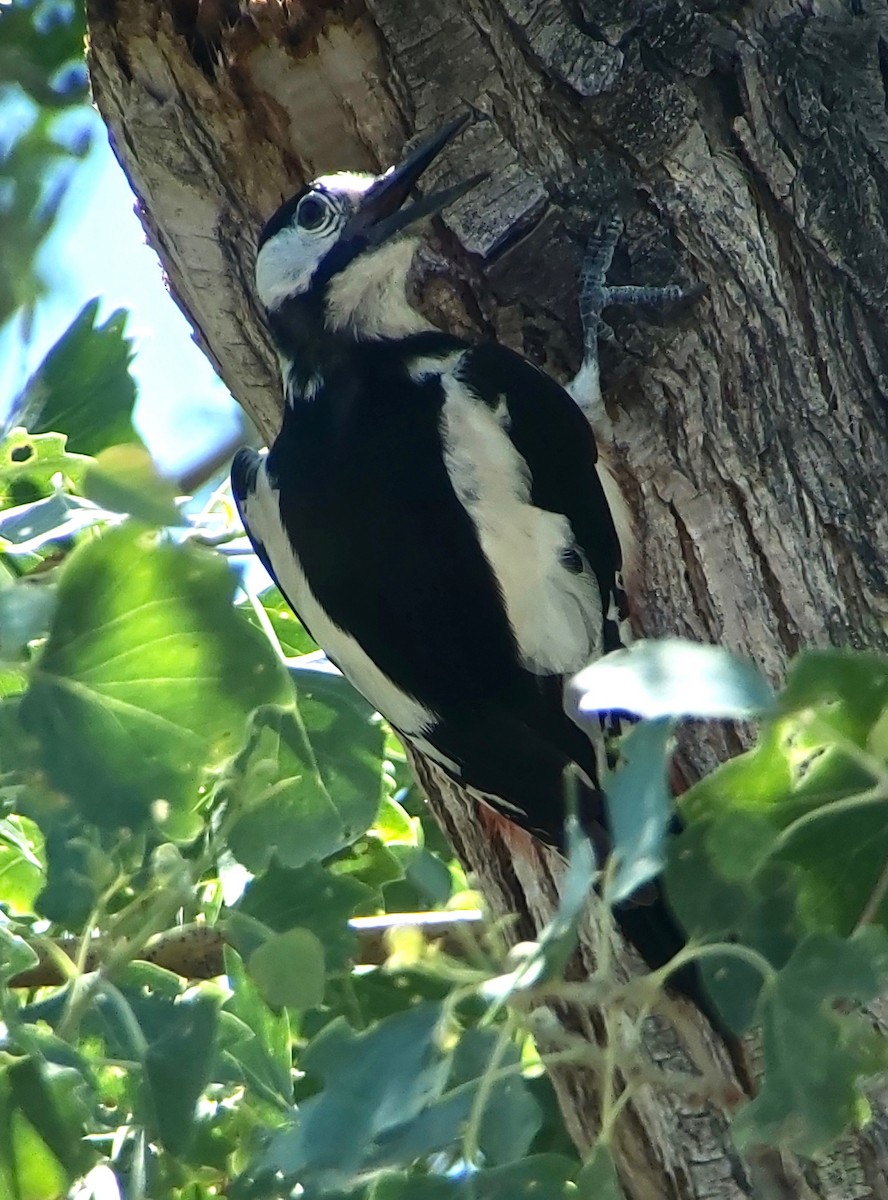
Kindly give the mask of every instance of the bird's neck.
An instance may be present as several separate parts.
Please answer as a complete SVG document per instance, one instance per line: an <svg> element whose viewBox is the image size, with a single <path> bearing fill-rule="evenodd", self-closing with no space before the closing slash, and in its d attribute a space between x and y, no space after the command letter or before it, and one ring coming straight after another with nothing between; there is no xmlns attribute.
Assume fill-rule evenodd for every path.
<svg viewBox="0 0 888 1200"><path fill-rule="evenodd" d="M406 291L407 272L413 255L413 244L403 241L357 259L323 285L287 299L268 315L269 324L281 362L286 394L291 402L313 398L322 387L349 369L361 344L402 339L434 328L408 301Z"/></svg>

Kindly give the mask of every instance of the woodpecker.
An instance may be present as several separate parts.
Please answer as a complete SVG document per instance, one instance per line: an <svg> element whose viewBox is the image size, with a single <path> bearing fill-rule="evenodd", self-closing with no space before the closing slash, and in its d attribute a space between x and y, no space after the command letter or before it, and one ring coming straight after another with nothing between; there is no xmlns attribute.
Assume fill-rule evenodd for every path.
<svg viewBox="0 0 888 1200"><path fill-rule="evenodd" d="M607 853L607 830L598 782L606 752L566 716L562 695L566 679L598 656L620 646L627 616L620 537L599 467L595 437L577 399L594 408L598 399L597 341L604 305L622 299L658 299L660 295L604 285L619 227L608 223L585 269L581 297L586 353L573 395L517 353L498 343L473 344L434 327L407 302L406 279L417 245L416 226L478 185L483 175L410 201L415 183L466 122L461 118L431 137L383 176L341 173L317 178L284 203L261 229L256 260L256 288L280 362L286 403L281 429L266 457L244 448L232 462L232 492L255 551L315 642L402 737L510 820L549 844L561 843L564 820L564 771L570 767L580 780L581 819L600 853ZM682 943L673 923L656 909L626 931L652 966L664 962Z"/></svg>

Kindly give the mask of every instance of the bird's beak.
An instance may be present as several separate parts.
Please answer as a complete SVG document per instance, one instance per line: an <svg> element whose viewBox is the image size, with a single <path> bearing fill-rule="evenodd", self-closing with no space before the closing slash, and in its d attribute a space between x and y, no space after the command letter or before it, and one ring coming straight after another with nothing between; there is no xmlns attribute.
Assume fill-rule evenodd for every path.
<svg viewBox="0 0 888 1200"><path fill-rule="evenodd" d="M458 118L419 145L400 165L392 168L366 192L357 211L350 222L350 232L363 237L370 244L379 244L423 218L434 215L466 193L487 177L488 173L478 174L459 184L433 193L403 207L411 190L424 172L445 147L468 122L470 118L467 114Z"/></svg>

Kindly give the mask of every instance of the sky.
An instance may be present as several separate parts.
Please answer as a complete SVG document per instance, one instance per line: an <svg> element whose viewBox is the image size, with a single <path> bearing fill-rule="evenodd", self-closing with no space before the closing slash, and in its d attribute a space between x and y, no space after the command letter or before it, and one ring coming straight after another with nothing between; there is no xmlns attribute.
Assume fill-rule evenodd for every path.
<svg viewBox="0 0 888 1200"><path fill-rule="evenodd" d="M240 427L239 409L192 338L190 326L167 291L158 258L148 245L134 209L134 198L126 178L110 149L101 120L92 112L95 129L93 146L85 162L79 166L61 209L57 225L40 252L39 267L48 285L46 298L39 303L33 338L23 357L15 356L14 371L20 384L22 375L33 369L89 299L101 297L99 316L103 321L121 306L131 313L126 332L134 341L133 373L140 388L134 422L162 472L173 475L208 456L214 448L229 440ZM7 373L4 391L13 386Z"/></svg>

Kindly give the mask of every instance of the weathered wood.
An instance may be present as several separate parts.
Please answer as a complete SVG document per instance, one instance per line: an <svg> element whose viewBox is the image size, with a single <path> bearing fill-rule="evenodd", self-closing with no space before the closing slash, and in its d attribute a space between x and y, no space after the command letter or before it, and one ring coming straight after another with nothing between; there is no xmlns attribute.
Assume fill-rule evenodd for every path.
<svg viewBox="0 0 888 1200"><path fill-rule="evenodd" d="M888 340L884 319L888 286L888 0L770 0L752 3L680 0L343 0L339 3L226 0L88 0L93 89L176 297L223 377L267 438L278 421L279 389L251 290L253 232L284 195L322 170L388 166L408 138L470 104L480 116L440 165L448 177L487 168L492 178L445 218L422 260L417 293L432 317L460 331L498 336L563 378L578 362L574 285L584 234L600 208L619 201L627 217L627 235L615 262L614 282L703 281L708 293L682 320L659 327L615 314L616 342L605 347L604 378L613 434L612 457L636 518L643 564L635 615L640 633L676 633L723 643L752 656L775 678L798 647L833 643L885 648L888 613ZM707 1102L643 1091L624 1122L618 1145L621 1174L629 1197L886 1196L885 1107L867 1131L818 1168L768 1153L741 1163L731 1146L726 1119L740 1084L722 1049L684 1013L679 1036L651 1021L647 1052L680 1071L715 1070L725 1085ZM419 762L432 805L496 913L518 913L525 935L545 919L555 901L557 867L536 852L507 847L485 827L468 799ZM595 1136L598 1085L590 1072L564 1071L554 1077L571 1132L582 1148ZM688 761L702 769L738 748L738 735L721 727L688 745ZM598 1035L594 1013L582 1019L590 1038Z"/></svg>

